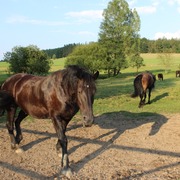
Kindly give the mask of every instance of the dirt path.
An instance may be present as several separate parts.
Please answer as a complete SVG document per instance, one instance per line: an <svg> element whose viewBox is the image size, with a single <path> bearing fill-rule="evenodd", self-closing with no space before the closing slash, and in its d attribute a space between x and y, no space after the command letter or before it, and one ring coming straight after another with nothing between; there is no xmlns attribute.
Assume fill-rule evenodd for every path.
<svg viewBox="0 0 180 180"><path fill-rule="evenodd" d="M67 134L69 143L68 145L68 149L71 167L74 173L73 179L82 180L118 180L122 179L153 180L167 180L171 179L176 180L180 180L180 114L166 115L151 114L147 117L143 117L139 119L134 116L128 116L121 112L109 113L96 117L95 124L89 128L83 128L80 122L76 123L72 122L69 124ZM24 151L24 153L19 154L12 152L5 124L0 124L0 180L12 180L47 179L66 179L65 177L57 178L59 170L60 159L57 156L55 146L57 140L54 131L53 126L50 120L27 120L22 123L22 126L24 139L21 145Z"/></svg>

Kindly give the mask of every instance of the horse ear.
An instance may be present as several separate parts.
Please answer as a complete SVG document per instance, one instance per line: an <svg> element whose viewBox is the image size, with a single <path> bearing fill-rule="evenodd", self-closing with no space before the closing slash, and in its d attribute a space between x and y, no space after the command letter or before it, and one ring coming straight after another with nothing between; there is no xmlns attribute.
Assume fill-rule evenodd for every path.
<svg viewBox="0 0 180 180"><path fill-rule="evenodd" d="M97 79L99 75L99 71L95 72L97 73L94 73L93 77L95 81Z"/></svg>
<svg viewBox="0 0 180 180"><path fill-rule="evenodd" d="M81 78L82 80L83 72L80 68L77 72L77 76L80 80Z"/></svg>

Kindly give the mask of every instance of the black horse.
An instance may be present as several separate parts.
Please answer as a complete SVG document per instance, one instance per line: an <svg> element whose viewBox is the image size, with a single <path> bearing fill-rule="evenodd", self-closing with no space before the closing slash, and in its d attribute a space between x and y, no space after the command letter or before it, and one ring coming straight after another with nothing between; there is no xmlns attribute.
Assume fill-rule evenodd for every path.
<svg viewBox="0 0 180 180"><path fill-rule="evenodd" d="M147 72L142 73L138 74L134 80L134 93L130 96L135 97L137 97L139 95L140 98L139 107L142 107L145 103L146 99L146 95L147 89L149 90L148 97L148 104L150 104L150 102L151 92L154 87L155 83L156 80L155 75L151 74L153 73Z"/></svg>
<svg viewBox="0 0 180 180"><path fill-rule="evenodd" d="M20 125L21 121L27 116L30 115L36 118L44 119L48 118L52 119L52 120L58 139L56 147L58 153L62 152L61 167L62 165L62 173L68 177L70 177L72 173L69 164L67 149L67 139L65 134L67 125L74 115L80 110L82 117L84 126L91 126L94 120L93 113L93 105L94 97L96 90L95 81L99 74L98 70L95 74L91 74L84 69L77 66L70 66L65 69L57 71L48 76L44 77L36 76L28 74L19 73L12 76L5 81L2 86L0 92L0 111L1 115L4 111L7 111L7 128L10 136L12 149L17 149L20 142L23 138ZM16 119L14 119L17 107L21 108ZM14 125L15 123L16 135L15 137L14 133Z"/></svg>

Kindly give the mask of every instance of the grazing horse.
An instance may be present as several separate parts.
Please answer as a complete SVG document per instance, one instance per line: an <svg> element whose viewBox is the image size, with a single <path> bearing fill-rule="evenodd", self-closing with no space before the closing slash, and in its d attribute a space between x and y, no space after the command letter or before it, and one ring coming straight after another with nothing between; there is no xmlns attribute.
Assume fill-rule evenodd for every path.
<svg viewBox="0 0 180 180"><path fill-rule="evenodd" d="M135 77L134 82L134 93L130 96L133 97L137 97L139 94L140 99L139 108L143 106L145 103L146 99L146 95L147 89L149 90L148 97L148 102L150 105L150 100L152 88L154 88L154 85L156 80L155 75L151 74L153 73L148 72L144 72L139 74Z"/></svg>
<svg viewBox="0 0 180 180"><path fill-rule="evenodd" d="M162 80L163 82L163 75L164 74L160 73L158 75L158 80Z"/></svg>
<svg viewBox="0 0 180 180"><path fill-rule="evenodd" d="M48 118L52 119L52 120L58 139L56 147L58 153L62 153L61 165L62 169L61 173L67 176L67 177L71 177L72 173L69 164L67 149L67 138L65 134L67 125L74 115L80 110L84 126L91 126L94 120L93 111L93 105L94 97L96 89L95 82L99 74L98 70L95 74L91 74L84 69L74 65L75 66L70 66L65 69L57 71L48 76L41 77L22 73L16 74L7 79L3 84L0 91L0 111L1 115L4 111L7 111L7 123L6 125L10 136L11 144L11 149L17 149L20 142L23 138L20 125L21 121L28 115L32 116L36 118L44 119ZM21 108L16 119L14 119L17 107ZM13 131L14 127L15 122L16 136L15 136Z"/></svg>
<svg viewBox="0 0 180 180"><path fill-rule="evenodd" d="M176 77L180 77L180 70L177 70L176 73Z"/></svg>

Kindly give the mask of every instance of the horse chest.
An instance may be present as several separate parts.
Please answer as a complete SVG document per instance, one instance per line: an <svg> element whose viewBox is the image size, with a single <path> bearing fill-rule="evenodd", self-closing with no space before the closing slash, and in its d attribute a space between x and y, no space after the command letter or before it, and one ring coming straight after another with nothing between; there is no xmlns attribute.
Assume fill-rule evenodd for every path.
<svg viewBox="0 0 180 180"><path fill-rule="evenodd" d="M65 103L64 105L64 109L63 107L62 111L59 112L60 117L64 119L68 119L68 120L72 119L72 118L79 110L79 106L78 108L77 104L73 103Z"/></svg>

